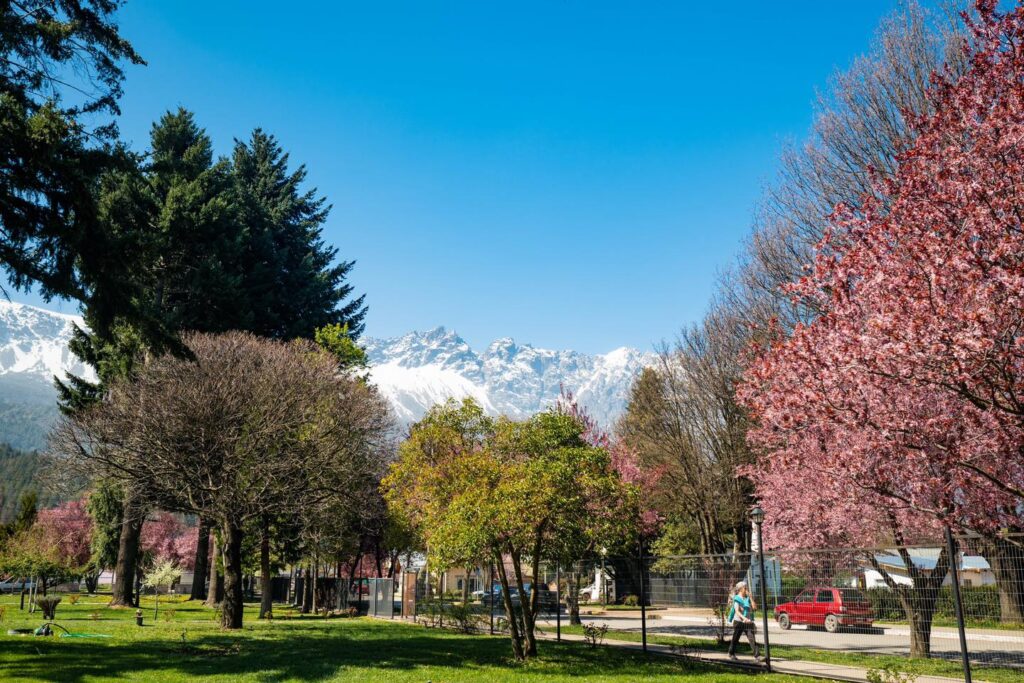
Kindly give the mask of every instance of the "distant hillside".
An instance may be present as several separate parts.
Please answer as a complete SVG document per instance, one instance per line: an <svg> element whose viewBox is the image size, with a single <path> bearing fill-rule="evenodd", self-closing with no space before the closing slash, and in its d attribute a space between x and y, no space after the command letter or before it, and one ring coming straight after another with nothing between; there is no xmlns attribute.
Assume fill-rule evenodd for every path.
<svg viewBox="0 0 1024 683"><path fill-rule="evenodd" d="M0 398L0 441L20 450L26 451L43 449L46 445L46 436L58 414L56 403L20 403ZM0 381L0 391L4 384Z"/></svg>
<svg viewBox="0 0 1024 683"><path fill-rule="evenodd" d="M42 456L38 452L17 450L6 444L0 444L0 523L9 521L16 511L19 499L23 493L34 490L39 494L39 507L49 507L59 502L57 497L42 490L40 482L44 467Z"/></svg>

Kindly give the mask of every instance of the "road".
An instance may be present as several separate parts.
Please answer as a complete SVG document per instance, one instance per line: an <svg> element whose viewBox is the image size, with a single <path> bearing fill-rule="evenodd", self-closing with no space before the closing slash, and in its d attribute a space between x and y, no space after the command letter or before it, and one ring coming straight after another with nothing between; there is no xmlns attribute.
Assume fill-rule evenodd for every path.
<svg viewBox="0 0 1024 683"><path fill-rule="evenodd" d="M860 629L845 629L833 634L796 625L786 632L771 619L769 625L770 642L774 645L790 645L859 653L892 654L909 654L910 632L907 626L885 626L868 630ZM967 629L968 648L973 661L1024 666L1024 632L982 629ZM707 615L689 613L685 610L657 610L650 613L658 618L649 618L647 624L648 633L714 639L716 631ZM955 628L934 627L931 642L933 655L954 659L960 656L958 634ZM606 623L610 631L616 630L640 632L641 628L639 613L628 612L583 617L583 622ZM547 620L547 625L554 626L554 620ZM741 643L744 648L749 647L744 639ZM758 618L757 625L760 632L761 622ZM607 638L614 638L610 632Z"/></svg>

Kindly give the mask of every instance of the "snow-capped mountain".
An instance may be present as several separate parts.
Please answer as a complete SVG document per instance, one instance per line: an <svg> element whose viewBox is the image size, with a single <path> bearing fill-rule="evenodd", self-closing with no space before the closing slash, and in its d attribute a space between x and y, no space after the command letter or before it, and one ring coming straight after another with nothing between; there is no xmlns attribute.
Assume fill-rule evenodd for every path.
<svg viewBox="0 0 1024 683"><path fill-rule="evenodd" d="M77 359L67 347L75 325L85 325L80 317L58 313L27 305L0 300L0 440L20 448L42 448L45 444L45 436L57 414L56 393L53 382L55 376L63 377L67 371L89 379L95 378L92 370Z"/></svg>
<svg viewBox="0 0 1024 683"><path fill-rule="evenodd" d="M624 347L602 355L589 355L569 350L553 351L517 343L511 338L498 339L479 354L454 332L439 327L425 333L413 332L395 339L364 339L371 366L371 377L391 403L399 420L407 424L419 419L430 407L449 398L474 397L490 414L521 418L553 405L563 388L571 392L598 422L609 427L623 411L631 382L644 366L652 362L652 355ZM22 448L43 448L46 434L57 413L53 376L63 377L66 371L93 380L93 371L77 359L67 347L75 325L83 326L82 318L22 304L0 301L0 440Z"/></svg>
<svg viewBox="0 0 1024 683"><path fill-rule="evenodd" d="M474 397L489 413L521 418L551 406L558 398L563 388L571 393L600 424L611 425L624 409L630 385L642 368L652 362L652 355L623 347L602 355L589 355L569 350L558 351L536 348L528 344L518 344L511 338L497 339L481 353L475 352L457 333L439 327L424 333L414 332L388 340L369 339L365 341L371 367L371 378L393 405L399 419L407 423L417 420L434 404L450 398Z"/></svg>
<svg viewBox="0 0 1024 683"><path fill-rule="evenodd" d="M75 325L84 327L84 322L80 316L59 313L23 304L0 301L0 378L11 379L18 375L26 381L38 380L48 385L52 384L54 375L63 376L65 371L89 378L93 377L92 370L73 355L68 347Z"/></svg>

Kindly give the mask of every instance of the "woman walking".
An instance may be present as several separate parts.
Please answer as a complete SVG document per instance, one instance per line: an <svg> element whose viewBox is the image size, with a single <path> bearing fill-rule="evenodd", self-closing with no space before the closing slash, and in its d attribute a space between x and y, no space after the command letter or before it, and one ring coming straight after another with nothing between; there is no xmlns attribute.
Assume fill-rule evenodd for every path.
<svg viewBox="0 0 1024 683"><path fill-rule="evenodd" d="M747 638L751 645L755 660L760 660L755 634L755 628L754 617L757 607L756 603L750 594L745 580L736 584L735 591L732 597L728 620L733 626L733 632L728 654L731 659L737 659L735 652L742 634L746 633Z"/></svg>

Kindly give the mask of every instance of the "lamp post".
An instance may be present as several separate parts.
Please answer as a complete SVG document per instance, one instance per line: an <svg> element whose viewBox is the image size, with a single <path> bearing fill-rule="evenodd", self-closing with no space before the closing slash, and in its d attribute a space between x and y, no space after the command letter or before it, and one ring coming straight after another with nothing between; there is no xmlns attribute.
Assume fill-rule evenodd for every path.
<svg viewBox="0 0 1024 683"><path fill-rule="evenodd" d="M960 561L958 549L951 528L947 525L945 529L945 534L947 545L947 551L949 555L951 586L953 594L957 621L961 655L965 683L972 683L972 674L966 637L962 598L960 591L958 565Z"/></svg>
<svg viewBox="0 0 1024 683"><path fill-rule="evenodd" d="M606 607L607 603L607 583L606 562L607 548L603 546L600 550L601 556L601 573L600 577L601 587L602 607Z"/></svg>
<svg viewBox="0 0 1024 683"><path fill-rule="evenodd" d="M757 504L749 514L756 531L758 543L759 579L759 591L762 609L763 625L763 632L765 651L765 667L767 671L771 671L770 649L768 627L768 621L766 593L766 580L764 558L764 540L762 532L762 526L765 514L762 508Z"/></svg>

